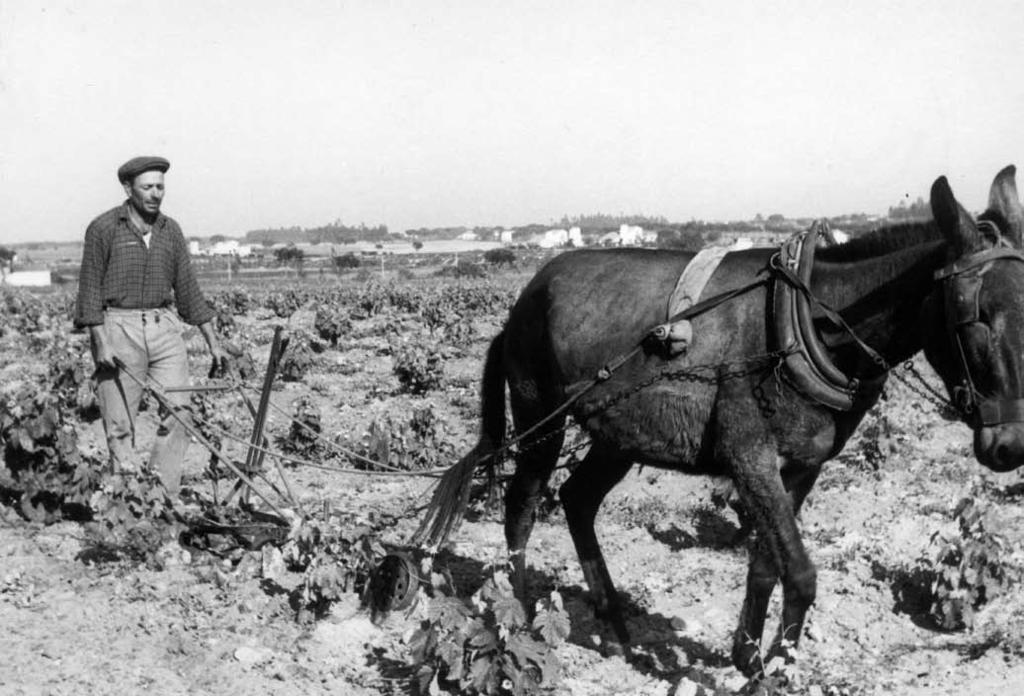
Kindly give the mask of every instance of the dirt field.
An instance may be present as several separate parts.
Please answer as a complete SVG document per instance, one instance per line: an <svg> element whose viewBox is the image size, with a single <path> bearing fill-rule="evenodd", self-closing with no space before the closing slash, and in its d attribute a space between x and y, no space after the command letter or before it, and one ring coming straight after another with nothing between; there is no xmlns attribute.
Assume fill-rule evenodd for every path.
<svg viewBox="0 0 1024 696"><path fill-rule="evenodd" d="M408 638L422 616L422 606L394 614L376 626L353 593L343 596L322 618L298 620L297 603L302 573L281 571L270 546L225 560L168 542L146 561L108 560L95 552L84 524L67 520L49 524L28 522L12 507L0 507L0 654L0 694L409 694ZM1019 584L981 608L972 630L941 631L930 617L913 572L920 559L934 555L933 534L957 535L953 512L961 498L971 495L984 507L991 530L1005 536L1010 566L1024 568L1024 482L1019 474L991 475L972 460L968 428L942 419L932 405L897 383L870 422L882 428L853 440L840 458L828 465L801 514L804 539L819 570L819 589L791 682L775 694L1012 694L1024 691L1024 594ZM611 493L598 518L598 530L613 577L631 605L628 623L639 653L632 662L602 656L579 564L557 505L537 523L528 554L535 596L558 590L570 615L571 635L557 650L562 678L552 693L567 695L741 693L747 683L730 664L729 651L745 583L746 548L734 542L739 523L732 510L711 504L712 481L638 467ZM315 354L302 380L278 383L272 401L287 413L299 397L309 396L319 411L324 434L357 445L375 422L404 422L418 409L433 412L445 447L457 456L470 447L476 427L477 379L486 342L504 320L500 314L471 316L472 334L445 354L443 385L418 396L401 393L383 337L390 331L427 337L419 318L395 312L354 320L339 345ZM366 519L391 519L377 529L383 541L401 545L412 534L432 479L338 473L298 465L286 471L306 510L331 509ZM470 592L483 581L485 564L503 560L504 544L500 514L491 512L463 523L444 558L459 587ZM315 303L307 303L285 321L258 305L236 319L234 334L262 372L274 323L284 323L294 332L312 333ZM33 336L10 331L0 336L0 381L5 393L46 373L46 351L29 349ZM194 443L189 452L187 484L208 497L207 452ZM102 431L97 421L75 423L82 452L102 452ZM272 441L287 436L288 422L272 410L269 429ZM227 406L243 438L250 423L237 402ZM206 364L196 347L192 370L200 379ZM523 282L521 274L488 281L506 286ZM71 345L84 352L84 336L70 336ZM67 333L66 318L45 330ZM772 632L778 617L778 591L770 623Z"/></svg>

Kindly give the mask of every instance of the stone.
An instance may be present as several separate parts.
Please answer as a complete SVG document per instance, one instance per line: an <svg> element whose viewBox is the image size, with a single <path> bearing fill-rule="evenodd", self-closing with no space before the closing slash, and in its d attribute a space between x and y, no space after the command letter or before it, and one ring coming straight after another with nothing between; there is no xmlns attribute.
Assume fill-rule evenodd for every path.
<svg viewBox="0 0 1024 696"><path fill-rule="evenodd" d="M234 657L244 668L248 669L271 659L273 655L273 651L268 648L263 648L247 646L243 646L236 649L234 653Z"/></svg>
<svg viewBox="0 0 1024 696"><path fill-rule="evenodd" d="M686 677L683 677L677 685L675 689L672 693L672 696L697 696L699 692L699 685Z"/></svg>

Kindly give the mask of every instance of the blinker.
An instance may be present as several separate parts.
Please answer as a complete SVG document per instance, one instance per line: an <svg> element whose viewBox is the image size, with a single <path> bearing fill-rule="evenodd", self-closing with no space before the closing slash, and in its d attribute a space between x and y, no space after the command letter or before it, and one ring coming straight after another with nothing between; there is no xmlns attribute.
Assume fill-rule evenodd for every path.
<svg viewBox="0 0 1024 696"><path fill-rule="evenodd" d="M934 279L943 281L947 320L950 339L957 351L961 370L960 383L951 389L951 394L954 405L966 421L974 427L988 427L1013 422L1024 422L1024 399L990 397L982 398L975 387L961 338L959 327L980 322L980 292L984 274L991 268L991 262L997 259L1024 261L1024 251L1001 246L968 255L935 272Z"/></svg>
<svg viewBox="0 0 1024 696"><path fill-rule="evenodd" d="M948 281L947 290L949 294L948 298L952 311L952 318L958 326L979 321L980 315L979 299L982 282L982 273L967 273L955 276Z"/></svg>

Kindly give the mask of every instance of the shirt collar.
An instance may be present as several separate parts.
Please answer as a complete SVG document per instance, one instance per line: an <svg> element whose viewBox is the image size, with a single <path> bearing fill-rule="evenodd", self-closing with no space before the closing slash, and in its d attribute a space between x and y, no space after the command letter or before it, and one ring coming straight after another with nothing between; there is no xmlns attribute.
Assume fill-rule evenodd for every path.
<svg viewBox="0 0 1024 696"><path fill-rule="evenodd" d="M123 220L130 221L130 217L129 206L131 205L130 200L126 199L122 205L119 214L119 218ZM157 216L152 226L153 229L162 228L165 226L166 220L166 216L162 212L158 212Z"/></svg>

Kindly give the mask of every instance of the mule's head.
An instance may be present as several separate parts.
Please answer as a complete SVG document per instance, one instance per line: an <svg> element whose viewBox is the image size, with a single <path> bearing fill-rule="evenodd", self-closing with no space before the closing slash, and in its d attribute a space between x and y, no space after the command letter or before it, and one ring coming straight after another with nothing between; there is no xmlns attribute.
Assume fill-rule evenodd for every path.
<svg viewBox="0 0 1024 696"><path fill-rule="evenodd" d="M943 380L953 403L974 431L974 450L978 461L994 471L1009 471L1024 464L1024 254L1021 250L1024 215L1015 184L1015 168L1011 165L1000 172L992 184L988 210L975 221L956 201L945 177L936 180L931 191L931 206L936 223L947 241L947 265L936 273L936 291L930 296L925 312L925 354Z"/></svg>

